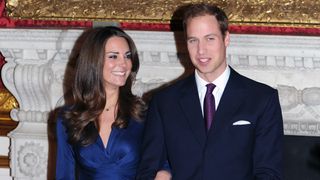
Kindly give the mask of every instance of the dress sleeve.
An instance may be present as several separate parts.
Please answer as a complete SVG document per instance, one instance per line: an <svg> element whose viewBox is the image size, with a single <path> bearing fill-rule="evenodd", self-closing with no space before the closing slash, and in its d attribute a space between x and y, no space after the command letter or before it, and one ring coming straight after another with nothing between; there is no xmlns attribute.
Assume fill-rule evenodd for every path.
<svg viewBox="0 0 320 180"><path fill-rule="evenodd" d="M57 149L56 170L56 179L59 180L71 180L75 179L75 165L74 152L72 146L68 143L67 139L67 135L65 126L63 125L61 116L59 116L57 120L56 128L57 142Z"/></svg>
<svg viewBox="0 0 320 180"><path fill-rule="evenodd" d="M153 179L156 175L157 171L161 170L165 166L166 154L165 150L164 137L162 128L161 117L159 113L157 102L154 97L151 101L149 105L149 109L147 114L147 118L145 123L145 127L144 134L142 142L142 151L140 163L138 168L136 180L149 180Z"/></svg>
<svg viewBox="0 0 320 180"><path fill-rule="evenodd" d="M161 169L159 170L164 170L170 173L171 173L171 170L168 160L166 160L163 165Z"/></svg>

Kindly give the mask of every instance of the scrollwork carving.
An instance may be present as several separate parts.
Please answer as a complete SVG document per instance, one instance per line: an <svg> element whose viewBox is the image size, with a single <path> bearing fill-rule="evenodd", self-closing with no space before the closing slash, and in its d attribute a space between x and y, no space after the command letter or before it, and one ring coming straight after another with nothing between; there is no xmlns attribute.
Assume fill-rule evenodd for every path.
<svg viewBox="0 0 320 180"><path fill-rule="evenodd" d="M320 88L318 87L315 87L311 88L307 88L303 90L302 95L302 99L303 103L304 103L308 106L316 106L320 105Z"/></svg>
<svg viewBox="0 0 320 180"><path fill-rule="evenodd" d="M301 95L298 90L294 87L287 86L283 85L278 85L277 88L279 92L281 107L283 111L286 111L294 108L300 104L301 102Z"/></svg>

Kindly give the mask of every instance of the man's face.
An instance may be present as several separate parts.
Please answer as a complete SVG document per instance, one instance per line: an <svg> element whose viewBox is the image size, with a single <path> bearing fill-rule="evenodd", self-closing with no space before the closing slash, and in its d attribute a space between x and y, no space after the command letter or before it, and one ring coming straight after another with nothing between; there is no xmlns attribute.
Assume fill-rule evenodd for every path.
<svg viewBox="0 0 320 180"><path fill-rule="evenodd" d="M209 82L211 82L224 72L227 65L226 60L226 48L229 44L229 34L227 31L224 39L220 30L218 22L214 16L210 15L204 15L189 19L186 25L187 45L190 58L193 64L197 70L201 78Z"/></svg>

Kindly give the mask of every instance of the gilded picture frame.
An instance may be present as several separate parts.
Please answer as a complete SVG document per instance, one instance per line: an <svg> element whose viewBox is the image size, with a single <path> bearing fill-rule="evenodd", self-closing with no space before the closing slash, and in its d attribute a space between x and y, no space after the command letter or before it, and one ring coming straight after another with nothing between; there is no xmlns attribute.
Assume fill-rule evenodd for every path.
<svg viewBox="0 0 320 180"><path fill-rule="evenodd" d="M320 0L279 0L275 1L263 0L209 0L205 1L195 0L166 0L168 1L158 0L151 1L145 0L137 0L133 1L123 0L68 0L64 1L58 0L7 0L6 6L9 17L23 19L54 20L81 20L100 21L123 22L156 23L169 23L174 12L178 7L189 3L204 2L216 4L225 10L229 17L231 24L238 25L271 26L316 27L320 27Z"/></svg>
<svg viewBox="0 0 320 180"><path fill-rule="evenodd" d="M16 100L8 90L4 88L1 88L0 91L0 136L5 136L12 130L16 127L17 123L18 122L12 121L12 119L10 117L10 111L13 109L18 107L18 104Z"/></svg>
<svg viewBox="0 0 320 180"><path fill-rule="evenodd" d="M0 120L10 120L10 112L13 108L17 108L18 106L18 104L16 100L7 89L3 88L1 88L0 91Z"/></svg>

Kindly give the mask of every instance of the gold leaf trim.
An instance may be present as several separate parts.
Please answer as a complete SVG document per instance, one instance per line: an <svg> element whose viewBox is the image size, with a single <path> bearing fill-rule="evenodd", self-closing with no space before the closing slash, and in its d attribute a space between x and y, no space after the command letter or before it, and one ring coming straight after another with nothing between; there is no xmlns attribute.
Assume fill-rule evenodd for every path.
<svg viewBox="0 0 320 180"><path fill-rule="evenodd" d="M10 17L22 19L63 20L86 20L101 21L124 22L164 23L169 23L172 15L177 7L190 3L203 2L199 0L172 0L164 1L156 0L152 1L146 0L137 0L133 1L121 0L110 0L106 1L98 0L70 0L66 1L54 0L7 0L7 9ZM209 0L205 2L216 4L223 8L228 15L232 24L239 25L245 24L248 25L296 26L311 27L320 27L320 0L280 0L276 1L262 0L226 0L222 1L218 0Z"/></svg>
<svg viewBox="0 0 320 180"><path fill-rule="evenodd" d="M0 120L11 120L10 115L9 115L11 110L15 108L18 108L18 103L14 97L13 97L9 91L5 89L1 89L0 92Z"/></svg>

